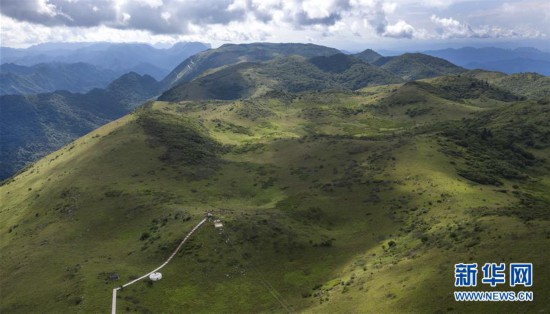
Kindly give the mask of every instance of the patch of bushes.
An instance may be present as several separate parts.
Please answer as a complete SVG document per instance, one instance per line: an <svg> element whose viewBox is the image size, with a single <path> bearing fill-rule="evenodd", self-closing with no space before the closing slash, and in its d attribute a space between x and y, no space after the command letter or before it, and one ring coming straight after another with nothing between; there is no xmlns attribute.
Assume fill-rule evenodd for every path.
<svg viewBox="0 0 550 314"><path fill-rule="evenodd" d="M138 123L142 126L146 133L150 138L150 145L155 146L160 145L165 147L167 151L158 158L162 161L168 164L173 164L182 163L186 165L196 165L215 166L219 163L218 154L226 150L224 147L210 137L206 128L197 120L180 117L154 110L145 110L139 114Z"/></svg>
<svg viewBox="0 0 550 314"><path fill-rule="evenodd" d="M433 109L433 107L415 107L407 109L405 113L410 117L412 118L413 117L424 115L432 111Z"/></svg>
<svg viewBox="0 0 550 314"><path fill-rule="evenodd" d="M143 232L140 237L140 241L144 241L148 239L149 237L150 239L151 234L148 232Z"/></svg>

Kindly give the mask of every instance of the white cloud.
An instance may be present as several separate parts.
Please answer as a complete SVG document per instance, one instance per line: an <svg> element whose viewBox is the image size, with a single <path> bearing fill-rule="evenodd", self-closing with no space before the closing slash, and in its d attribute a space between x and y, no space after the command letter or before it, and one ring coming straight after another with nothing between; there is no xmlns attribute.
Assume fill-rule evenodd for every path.
<svg viewBox="0 0 550 314"><path fill-rule="evenodd" d="M391 25L386 26L386 31L384 32L384 36L395 38L412 38L415 30L414 27L402 20L400 20L396 23Z"/></svg>
<svg viewBox="0 0 550 314"><path fill-rule="evenodd" d="M474 37L475 33L474 32L469 25L460 22L452 18L442 18L435 16L437 15L432 15L430 19L439 27L435 29L442 38L457 38Z"/></svg>
<svg viewBox="0 0 550 314"><path fill-rule="evenodd" d="M441 0L422 0L421 3L426 6L430 7L441 8L445 8L450 6L451 5L457 1Z"/></svg>
<svg viewBox="0 0 550 314"><path fill-rule="evenodd" d="M162 12L161 15L162 19L166 20L167 21L171 18L171 14L170 13L165 11L166 12Z"/></svg>
<svg viewBox="0 0 550 314"><path fill-rule="evenodd" d="M298 42L313 38L319 42L370 41L403 38L435 40L446 40L456 38L542 38L549 32L550 16L550 3L546 0L510 0L506 2L475 0L394 0L388 1L374 0L164 0L1 0L1 39L3 45L22 46L52 40L62 41L95 40L112 41L173 42L179 40L198 40L215 44L230 41L261 41Z"/></svg>
<svg viewBox="0 0 550 314"><path fill-rule="evenodd" d="M433 23L437 25L436 31L440 38L446 39L457 38L534 38L545 37L545 34L539 31L528 28L524 28L520 27L516 29L492 25L479 25L475 28L467 23L461 22L450 17L448 18L443 18L433 15L430 18Z"/></svg>
<svg viewBox="0 0 550 314"><path fill-rule="evenodd" d="M54 4L50 4L47 0L37 0L36 3L36 9L37 13L44 15L47 15L53 17L57 15L58 14L56 6Z"/></svg>
<svg viewBox="0 0 550 314"><path fill-rule="evenodd" d="M161 7L164 3L163 4L163 0L133 0L133 1L138 3L141 5L146 6L152 8L157 8Z"/></svg>

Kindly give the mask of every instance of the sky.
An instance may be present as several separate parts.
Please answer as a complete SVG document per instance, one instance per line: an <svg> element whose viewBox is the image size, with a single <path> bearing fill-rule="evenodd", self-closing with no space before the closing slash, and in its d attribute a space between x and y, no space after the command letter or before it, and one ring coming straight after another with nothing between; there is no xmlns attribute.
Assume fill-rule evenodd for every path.
<svg viewBox="0 0 550 314"><path fill-rule="evenodd" d="M397 0L391 1L369 0L92 0L0 0L0 37L2 46L22 48L46 42L145 42L153 45L164 46L181 41L197 41L209 43L214 47L227 43L266 42L309 42L354 51L370 48L394 50L421 49L468 46L531 46L550 51L550 0L512 0L508 1L486 0Z"/></svg>

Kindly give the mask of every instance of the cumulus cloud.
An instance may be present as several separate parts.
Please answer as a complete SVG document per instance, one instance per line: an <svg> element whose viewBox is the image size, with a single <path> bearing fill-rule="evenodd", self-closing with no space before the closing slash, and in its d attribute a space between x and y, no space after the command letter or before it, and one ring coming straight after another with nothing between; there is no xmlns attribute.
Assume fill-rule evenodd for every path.
<svg viewBox="0 0 550 314"><path fill-rule="evenodd" d="M390 24L387 18L388 14L396 10L397 4L389 2L384 3L384 2L377 0L373 1L363 1L357 6L361 8L362 16L368 25L375 31L378 36L397 38L412 38L414 34L414 27L402 20L400 20L394 24Z"/></svg>
<svg viewBox="0 0 550 314"><path fill-rule="evenodd" d="M90 27L105 26L120 29L144 30L156 34L190 34L190 24L207 27L214 24L224 25L251 20L287 26L297 29L320 26L328 27L347 19L365 19L379 36L400 37L411 37L414 30L411 26L401 21L387 29L388 25L386 13L395 11L396 3L384 3L378 0L225 0L207 1L185 0L140 0L134 1L122 0L1 0L2 14L16 20L49 26Z"/></svg>
<svg viewBox="0 0 550 314"><path fill-rule="evenodd" d="M3 0L0 3L3 15L22 21L49 26L91 27L104 25L112 28L144 30L157 34L164 34L187 33L188 23L203 24L226 24L232 21L242 20L246 13L242 10L227 10L232 0L221 0L212 2L187 0L182 1L174 0L140 0L136 1L116 0L99 0L93 1L85 0ZM175 18L167 18L167 13Z"/></svg>
<svg viewBox="0 0 550 314"><path fill-rule="evenodd" d="M399 20L397 23L390 25L387 26L385 32L384 31L384 36L395 38L412 38L415 31L414 27L402 20Z"/></svg>
<svg viewBox="0 0 550 314"><path fill-rule="evenodd" d="M447 39L454 38L530 38L545 37L542 32L531 29L519 29L515 30L492 25L481 25L475 28L468 24L449 17L450 18L442 18L435 15L432 15L430 19L437 26L435 30L439 36L439 38Z"/></svg>
<svg viewBox="0 0 550 314"><path fill-rule="evenodd" d="M74 41L93 38L100 34L108 41L135 38L142 41L154 38L158 41L193 40L216 42L235 41L303 41L309 38L317 38L321 44L326 39L355 41L404 38L429 39L519 37L541 37L548 33L548 27L550 4L545 0L510 0L503 4L498 2L478 6L481 0L248 0L0 0L2 39L3 44L22 44L32 41L30 36L41 41L57 38ZM48 35L40 37L37 30Z"/></svg>
<svg viewBox="0 0 550 314"><path fill-rule="evenodd" d="M437 25L436 31L441 37L446 38L458 38L475 37L475 33L469 25L465 23L461 23L453 18L441 18L433 14L430 19Z"/></svg>

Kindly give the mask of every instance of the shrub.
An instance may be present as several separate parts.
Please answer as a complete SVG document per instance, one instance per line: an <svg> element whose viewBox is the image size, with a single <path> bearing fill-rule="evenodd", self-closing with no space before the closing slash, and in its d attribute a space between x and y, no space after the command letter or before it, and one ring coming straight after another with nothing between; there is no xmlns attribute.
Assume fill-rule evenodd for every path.
<svg viewBox="0 0 550 314"><path fill-rule="evenodd" d="M151 236L149 232L143 232L140 237L140 241L143 241L149 238L151 237L149 236Z"/></svg>

